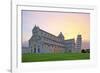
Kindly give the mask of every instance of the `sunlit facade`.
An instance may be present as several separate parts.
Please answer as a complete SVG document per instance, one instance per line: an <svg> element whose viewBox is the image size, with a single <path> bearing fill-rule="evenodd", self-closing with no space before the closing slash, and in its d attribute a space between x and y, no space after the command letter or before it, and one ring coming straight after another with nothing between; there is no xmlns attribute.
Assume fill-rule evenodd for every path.
<svg viewBox="0 0 100 73"><path fill-rule="evenodd" d="M29 40L29 47L31 51L31 53L60 53L75 52L81 52L81 49L82 39L81 35L79 35L77 36L77 40L75 43L75 39L72 38L72 39L65 40L64 37L64 36L61 31L60 34L57 36L56 36L41 29L37 26L34 26L33 30L32 31L32 36Z"/></svg>

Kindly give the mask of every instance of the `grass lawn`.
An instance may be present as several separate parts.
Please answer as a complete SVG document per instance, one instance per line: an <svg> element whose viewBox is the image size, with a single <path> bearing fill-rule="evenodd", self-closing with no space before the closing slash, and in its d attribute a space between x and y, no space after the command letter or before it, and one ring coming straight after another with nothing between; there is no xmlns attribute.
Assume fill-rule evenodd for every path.
<svg viewBox="0 0 100 73"><path fill-rule="evenodd" d="M52 53L48 53L46 54L22 54L22 62L35 62L48 61L55 61L68 60L81 60L90 59L90 53L55 53L57 54Z"/></svg>

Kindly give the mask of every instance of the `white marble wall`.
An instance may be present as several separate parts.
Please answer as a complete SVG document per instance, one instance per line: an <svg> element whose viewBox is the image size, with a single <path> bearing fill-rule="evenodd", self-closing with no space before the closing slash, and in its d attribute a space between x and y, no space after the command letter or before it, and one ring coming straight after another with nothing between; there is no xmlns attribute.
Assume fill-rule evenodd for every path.
<svg viewBox="0 0 100 73"><path fill-rule="evenodd" d="M75 47L75 40L73 39L69 39L71 40L65 41L66 40L62 39L61 38L62 37L64 36L60 33L62 35L60 38L56 36L49 33L40 29L38 26L38 28L36 27L31 31L33 32L33 36L31 38L29 42L30 42L29 45L29 46L32 50L32 52L34 52L34 48L36 48L36 53L60 53L69 52L73 52L78 51ZM39 52L38 50L39 48Z"/></svg>

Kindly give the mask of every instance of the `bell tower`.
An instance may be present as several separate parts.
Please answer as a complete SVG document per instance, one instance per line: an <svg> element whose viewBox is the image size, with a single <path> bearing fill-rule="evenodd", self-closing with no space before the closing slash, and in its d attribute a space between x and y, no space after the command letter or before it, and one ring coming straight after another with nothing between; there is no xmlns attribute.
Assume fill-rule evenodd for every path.
<svg viewBox="0 0 100 73"><path fill-rule="evenodd" d="M76 52L81 52L82 40L82 39L81 35L77 35L76 46Z"/></svg>

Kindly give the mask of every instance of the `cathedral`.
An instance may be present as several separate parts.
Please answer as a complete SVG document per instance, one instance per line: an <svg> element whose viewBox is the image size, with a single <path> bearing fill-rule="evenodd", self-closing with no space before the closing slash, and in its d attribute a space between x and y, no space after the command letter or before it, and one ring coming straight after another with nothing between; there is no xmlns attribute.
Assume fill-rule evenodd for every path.
<svg viewBox="0 0 100 73"><path fill-rule="evenodd" d="M73 53L77 52L80 53L81 51L82 42L82 38L81 35L77 35L77 38L75 42L75 39L69 39L65 40L64 37L64 36L61 31L58 36L56 36L39 28L38 26L34 26L34 28L32 30L32 35L30 39L29 40L29 48L31 49L31 53L65 53L69 52Z"/></svg>

